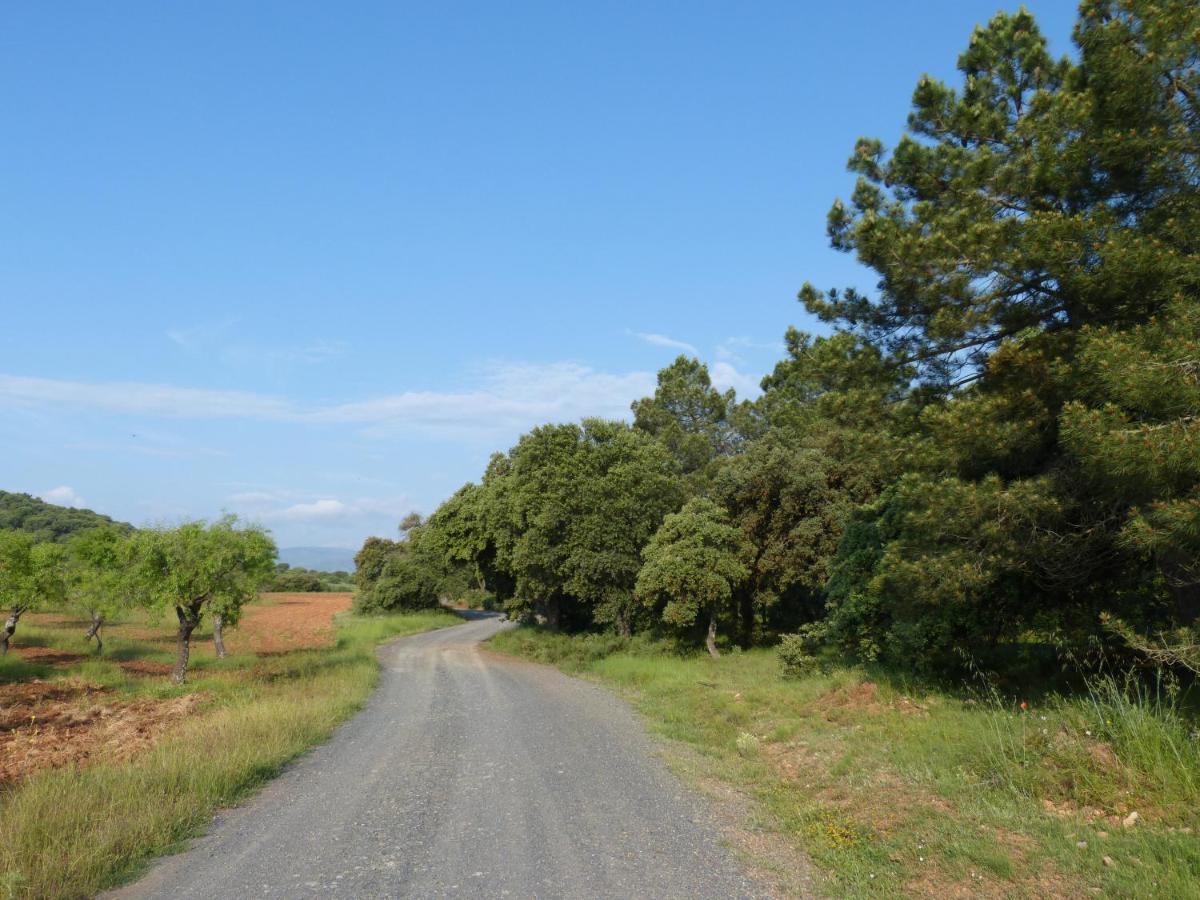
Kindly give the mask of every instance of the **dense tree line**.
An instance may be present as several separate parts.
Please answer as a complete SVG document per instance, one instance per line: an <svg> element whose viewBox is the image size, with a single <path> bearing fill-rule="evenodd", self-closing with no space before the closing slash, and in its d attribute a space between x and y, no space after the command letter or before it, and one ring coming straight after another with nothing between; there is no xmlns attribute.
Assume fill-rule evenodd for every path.
<svg viewBox="0 0 1200 900"><path fill-rule="evenodd" d="M655 395L634 403L632 424L596 420L535 428L394 546L370 545L360 554L359 585L385 606L463 589L485 591L512 613L564 629L666 632L709 645L770 641L787 632L863 657L928 668L948 667L1034 633L1078 651L1193 629L1200 613L1200 7L1190 0L1084 0L1074 34L1077 58L1053 58L1029 13L1000 14L975 32L958 62L963 84L956 88L927 77L916 86L906 134L891 151L875 139L860 139L848 164L859 178L849 201L835 201L827 219L830 241L877 273L875 290L802 288L800 301L831 328L825 336L788 331L785 353L753 403L713 389L704 365L683 357L659 374Z"/></svg>
<svg viewBox="0 0 1200 900"><path fill-rule="evenodd" d="M263 590L271 592L334 592L351 590L353 586L351 573L341 571L329 572L310 569L280 562L276 563L273 577L264 585Z"/></svg>
<svg viewBox="0 0 1200 900"><path fill-rule="evenodd" d="M85 530L101 527L111 527L126 533L133 531L131 524L119 522L91 510L59 506L44 501L24 493L17 493L0 490L0 530L18 530L28 533L38 542L62 542Z"/></svg>

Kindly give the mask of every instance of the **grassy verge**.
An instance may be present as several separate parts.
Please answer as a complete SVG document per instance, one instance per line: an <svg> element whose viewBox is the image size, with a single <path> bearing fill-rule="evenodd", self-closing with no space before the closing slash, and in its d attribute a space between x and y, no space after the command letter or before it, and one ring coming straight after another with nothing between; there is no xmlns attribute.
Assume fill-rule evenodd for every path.
<svg viewBox="0 0 1200 900"><path fill-rule="evenodd" d="M1043 696L1026 708L904 681L879 671L845 667L784 681L773 651L728 654L724 658L679 657L645 645L624 647L612 638L571 638L520 628L493 638L492 647L592 677L623 692L645 716L651 728L671 741L673 762L685 778L702 787L732 789L750 802L750 829L794 849L797 866L805 856L816 866L819 890L836 897L915 896L1200 896L1200 747L1194 725L1171 696L1109 681L1078 697ZM777 854L760 862L767 868L783 866Z"/></svg>
<svg viewBox="0 0 1200 900"><path fill-rule="evenodd" d="M154 746L124 762L102 760L88 767L47 770L34 775L0 796L0 897L85 897L132 875L152 857L170 851L203 828L217 808L234 803L277 773L284 764L329 735L335 726L362 705L379 675L374 649L381 640L458 623L457 617L441 611L375 617L339 616L335 646L259 658L248 654L221 660L199 658L190 683L181 689L163 679L132 676L117 665L124 650L119 643L106 658L83 661L63 673L115 688L123 695L168 697L199 692L204 698L202 706ZM28 676L29 663L8 660L0 680ZM24 638L52 640L53 635L29 629Z"/></svg>

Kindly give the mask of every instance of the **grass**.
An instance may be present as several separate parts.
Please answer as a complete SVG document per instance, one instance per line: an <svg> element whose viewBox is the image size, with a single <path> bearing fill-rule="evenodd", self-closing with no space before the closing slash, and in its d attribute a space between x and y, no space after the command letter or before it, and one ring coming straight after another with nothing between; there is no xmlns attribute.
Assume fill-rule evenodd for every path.
<svg viewBox="0 0 1200 900"><path fill-rule="evenodd" d="M756 861L769 870L812 861L820 891L835 897L936 896L1200 897L1200 746L1193 721L1176 693L1130 680L1103 679L1076 696L1045 694L1022 710L1019 703L913 682L883 671L841 666L784 681L774 652L766 650L727 654L720 659L672 654L663 648L602 637L571 638L523 628L494 637L492 647L593 678L625 694L668 742L670 761L684 778L715 794L731 788L749 802L749 831L792 850L792 863L776 854ZM745 842L753 857L765 843L759 840ZM1140 815L1128 828L1122 823L1135 810Z"/></svg>
<svg viewBox="0 0 1200 900"><path fill-rule="evenodd" d="M114 662L132 655L170 662L170 652L145 642L113 640L112 655L77 663L64 672L117 689L124 695L170 697L189 692L203 692L204 705L150 749L125 762L103 761L87 767L46 770L33 775L0 797L0 897L86 897L135 875L154 856L169 852L202 829L218 808L237 802L279 772L282 766L329 735L337 724L359 708L379 678L374 647L383 640L458 623L458 618L442 610L375 617L339 615L335 646L258 658L247 653L222 660L199 655L187 686L174 687L164 678L131 677ZM0 680L30 677L32 667L11 658L0 666ZM23 627L24 645L41 639L53 646L56 629Z"/></svg>

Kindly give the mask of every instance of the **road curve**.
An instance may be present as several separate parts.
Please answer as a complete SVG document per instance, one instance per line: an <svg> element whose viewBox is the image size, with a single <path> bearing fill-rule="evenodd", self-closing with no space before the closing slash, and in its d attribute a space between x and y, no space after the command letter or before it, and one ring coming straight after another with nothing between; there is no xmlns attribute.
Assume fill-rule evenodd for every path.
<svg viewBox="0 0 1200 900"><path fill-rule="evenodd" d="M120 898L368 897L707 898L757 897L766 894L735 864L701 806L661 765L644 733L625 705L603 690L553 670L487 653L478 644L504 627L495 617L481 617L462 625L401 639L380 650L384 673L366 708L242 807L220 814L207 834L182 853L156 863L142 879L108 896Z"/></svg>

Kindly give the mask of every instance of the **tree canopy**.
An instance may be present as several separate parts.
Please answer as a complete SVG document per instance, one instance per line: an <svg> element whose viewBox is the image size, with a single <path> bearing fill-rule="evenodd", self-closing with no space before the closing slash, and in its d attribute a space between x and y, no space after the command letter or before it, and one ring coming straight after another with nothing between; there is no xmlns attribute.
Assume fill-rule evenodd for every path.
<svg viewBox="0 0 1200 900"><path fill-rule="evenodd" d="M37 541L63 542L76 534L89 529L101 527L111 527L122 533L130 533L133 529L130 524L119 522L91 510L59 506L45 502L28 494L0 491L0 530L19 530L28 533Z"/></svg>
<svg viewBox="0 0 1200 900"><path fill-rule="evenodd" d="M833 202L827 224L830 242L874 272L873 290L801 288L800 300L829 333L787 332L785 353L752 403L717 389L701 361L682 356L659 373L655 394L633 403L633 425L598 421L537 427L421 524L429 551L463 579L495 594L511 612L564 629L673 632L705 620L713 640L770 641L793 628L849 654L930 670L952 668L1014 642L1040 640L1079 655L1095 647L1145 646L1135 636L1200 628L1200 313L1200 7L1189 0L1084 0L1074 34L1076 54L1054 59L1029 12L1001 13L975 30L959 60L957 85L924 76L915 87L906 131L890 151L876 138L859 139L848 163L857 180L850 198Z"/></svg>

